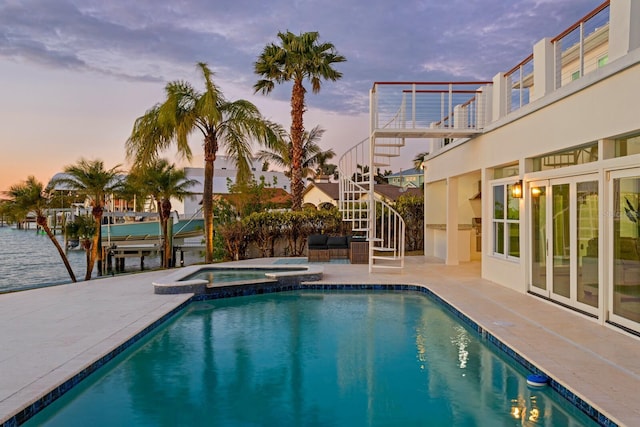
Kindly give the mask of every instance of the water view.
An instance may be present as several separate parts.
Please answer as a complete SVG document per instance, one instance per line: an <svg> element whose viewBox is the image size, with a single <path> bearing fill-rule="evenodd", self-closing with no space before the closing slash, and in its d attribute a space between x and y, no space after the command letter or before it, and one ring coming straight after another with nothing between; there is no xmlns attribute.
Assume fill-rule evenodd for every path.
<svg viewBox="0 0 640 427"><path fill-rule="evenodd" d="M37 232L34 228L27 230L18 230L12 227L0 227L0 293L46 286L57 285L71 282L69 275L56 249L46 234ZM86 269L86 262L84 250L68 250L67 255L71 265L78 280L83 280ZM125 273L140 271L140 258L131 258L126 260ZM156 256L144 258L145 269L151 269L160 267L160 259ZM192 257L186 257L187 264L197 261ZM63 239L62 235L56 235L59 241L63 246ZM94 268L94 277L98 274Z"/></svg>

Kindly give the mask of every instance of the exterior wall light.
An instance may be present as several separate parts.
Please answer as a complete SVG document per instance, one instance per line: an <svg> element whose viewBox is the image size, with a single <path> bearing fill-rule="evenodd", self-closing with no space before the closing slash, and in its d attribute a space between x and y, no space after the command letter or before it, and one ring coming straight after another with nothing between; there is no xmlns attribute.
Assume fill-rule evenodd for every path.
<svg viewBox="0 0 640 427"><path fill-rule="evenodd" d="M522 182L521 180L514 183L511 187L511 194L513 198L518 198L518 199L523 197L523 193Z"/></svg>

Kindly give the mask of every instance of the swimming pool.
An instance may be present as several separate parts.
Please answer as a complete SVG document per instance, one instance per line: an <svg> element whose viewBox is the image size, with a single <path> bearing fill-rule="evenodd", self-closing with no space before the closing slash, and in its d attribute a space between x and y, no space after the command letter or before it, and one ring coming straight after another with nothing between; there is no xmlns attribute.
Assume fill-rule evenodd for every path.
<svg viewBox="0 0 640 427"><path fill-rule="evenodd" d="M527 388L524 368L503 359L479 335L461 324L432 300L418 292L364 291L294 291L254 296L204 301L191 304L177 317L116 358L107 370L97 372L29 421L26 425L237 425L318 426L337 425L457 425L594 425L592 421L549 389Z"/></svg>

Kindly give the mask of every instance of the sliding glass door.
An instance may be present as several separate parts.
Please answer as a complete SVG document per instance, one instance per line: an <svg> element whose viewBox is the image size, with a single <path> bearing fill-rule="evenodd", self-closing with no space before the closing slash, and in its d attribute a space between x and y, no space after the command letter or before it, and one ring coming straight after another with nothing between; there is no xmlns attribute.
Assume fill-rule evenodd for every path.
<svg viewBox="0 0 640 427"><path fill-rule="evenodd" d="M530 275L530 290L535 293L548 297L547 276L548 253L547 218L547 193L548 181L530 182L529 189L531 207L530 212L530 222L531 226L530 233L531 250Z"/></svg>
<svg viewBox="0 0 640 427"><path fill-rule="evenodd" d="M530 291L590 313L596 314L599 303L599 261L598 238L599 229L598 198L598 182L595 176L584 176L535 182L529 184L529 191L531 207L530 228L531 255L530 266Z"/></svg>
<svg viewBox="0 0 640 427"><path fill-rule="evenodd" d="M631 170L611 172L611 178L608 183L611 196L609 228L609 252L613 255L609 261L609 281L612 285L609 291L609 308L611 320L636 330L639 330L640 316L640 167Z"/></svg>

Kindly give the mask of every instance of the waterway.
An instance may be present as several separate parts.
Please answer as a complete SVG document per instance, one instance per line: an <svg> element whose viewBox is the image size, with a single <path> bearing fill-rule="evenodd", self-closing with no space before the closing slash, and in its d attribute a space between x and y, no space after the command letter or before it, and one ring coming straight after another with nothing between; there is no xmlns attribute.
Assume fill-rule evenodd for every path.
<svg viewBox="0 0 640 427"><path fill-rule="evenodd" d="M0 293L71 283L71 279L55 247L46 234L37 232L34 228L27 230L21 230L8 226L0 227ZM67 255L77 280L83 280L86 269L85 254L83 250L69 250ZM126 259L125 274L140 271L140 260L136 258ZM160 260L158 256L145 257L144 263L145 269L159 268ZM188 256L184 259L187 264L199 261L192 256ZM63 238L60 234L56 236L63 247ZM97 273L94 268L94 278Z"/></svg>

